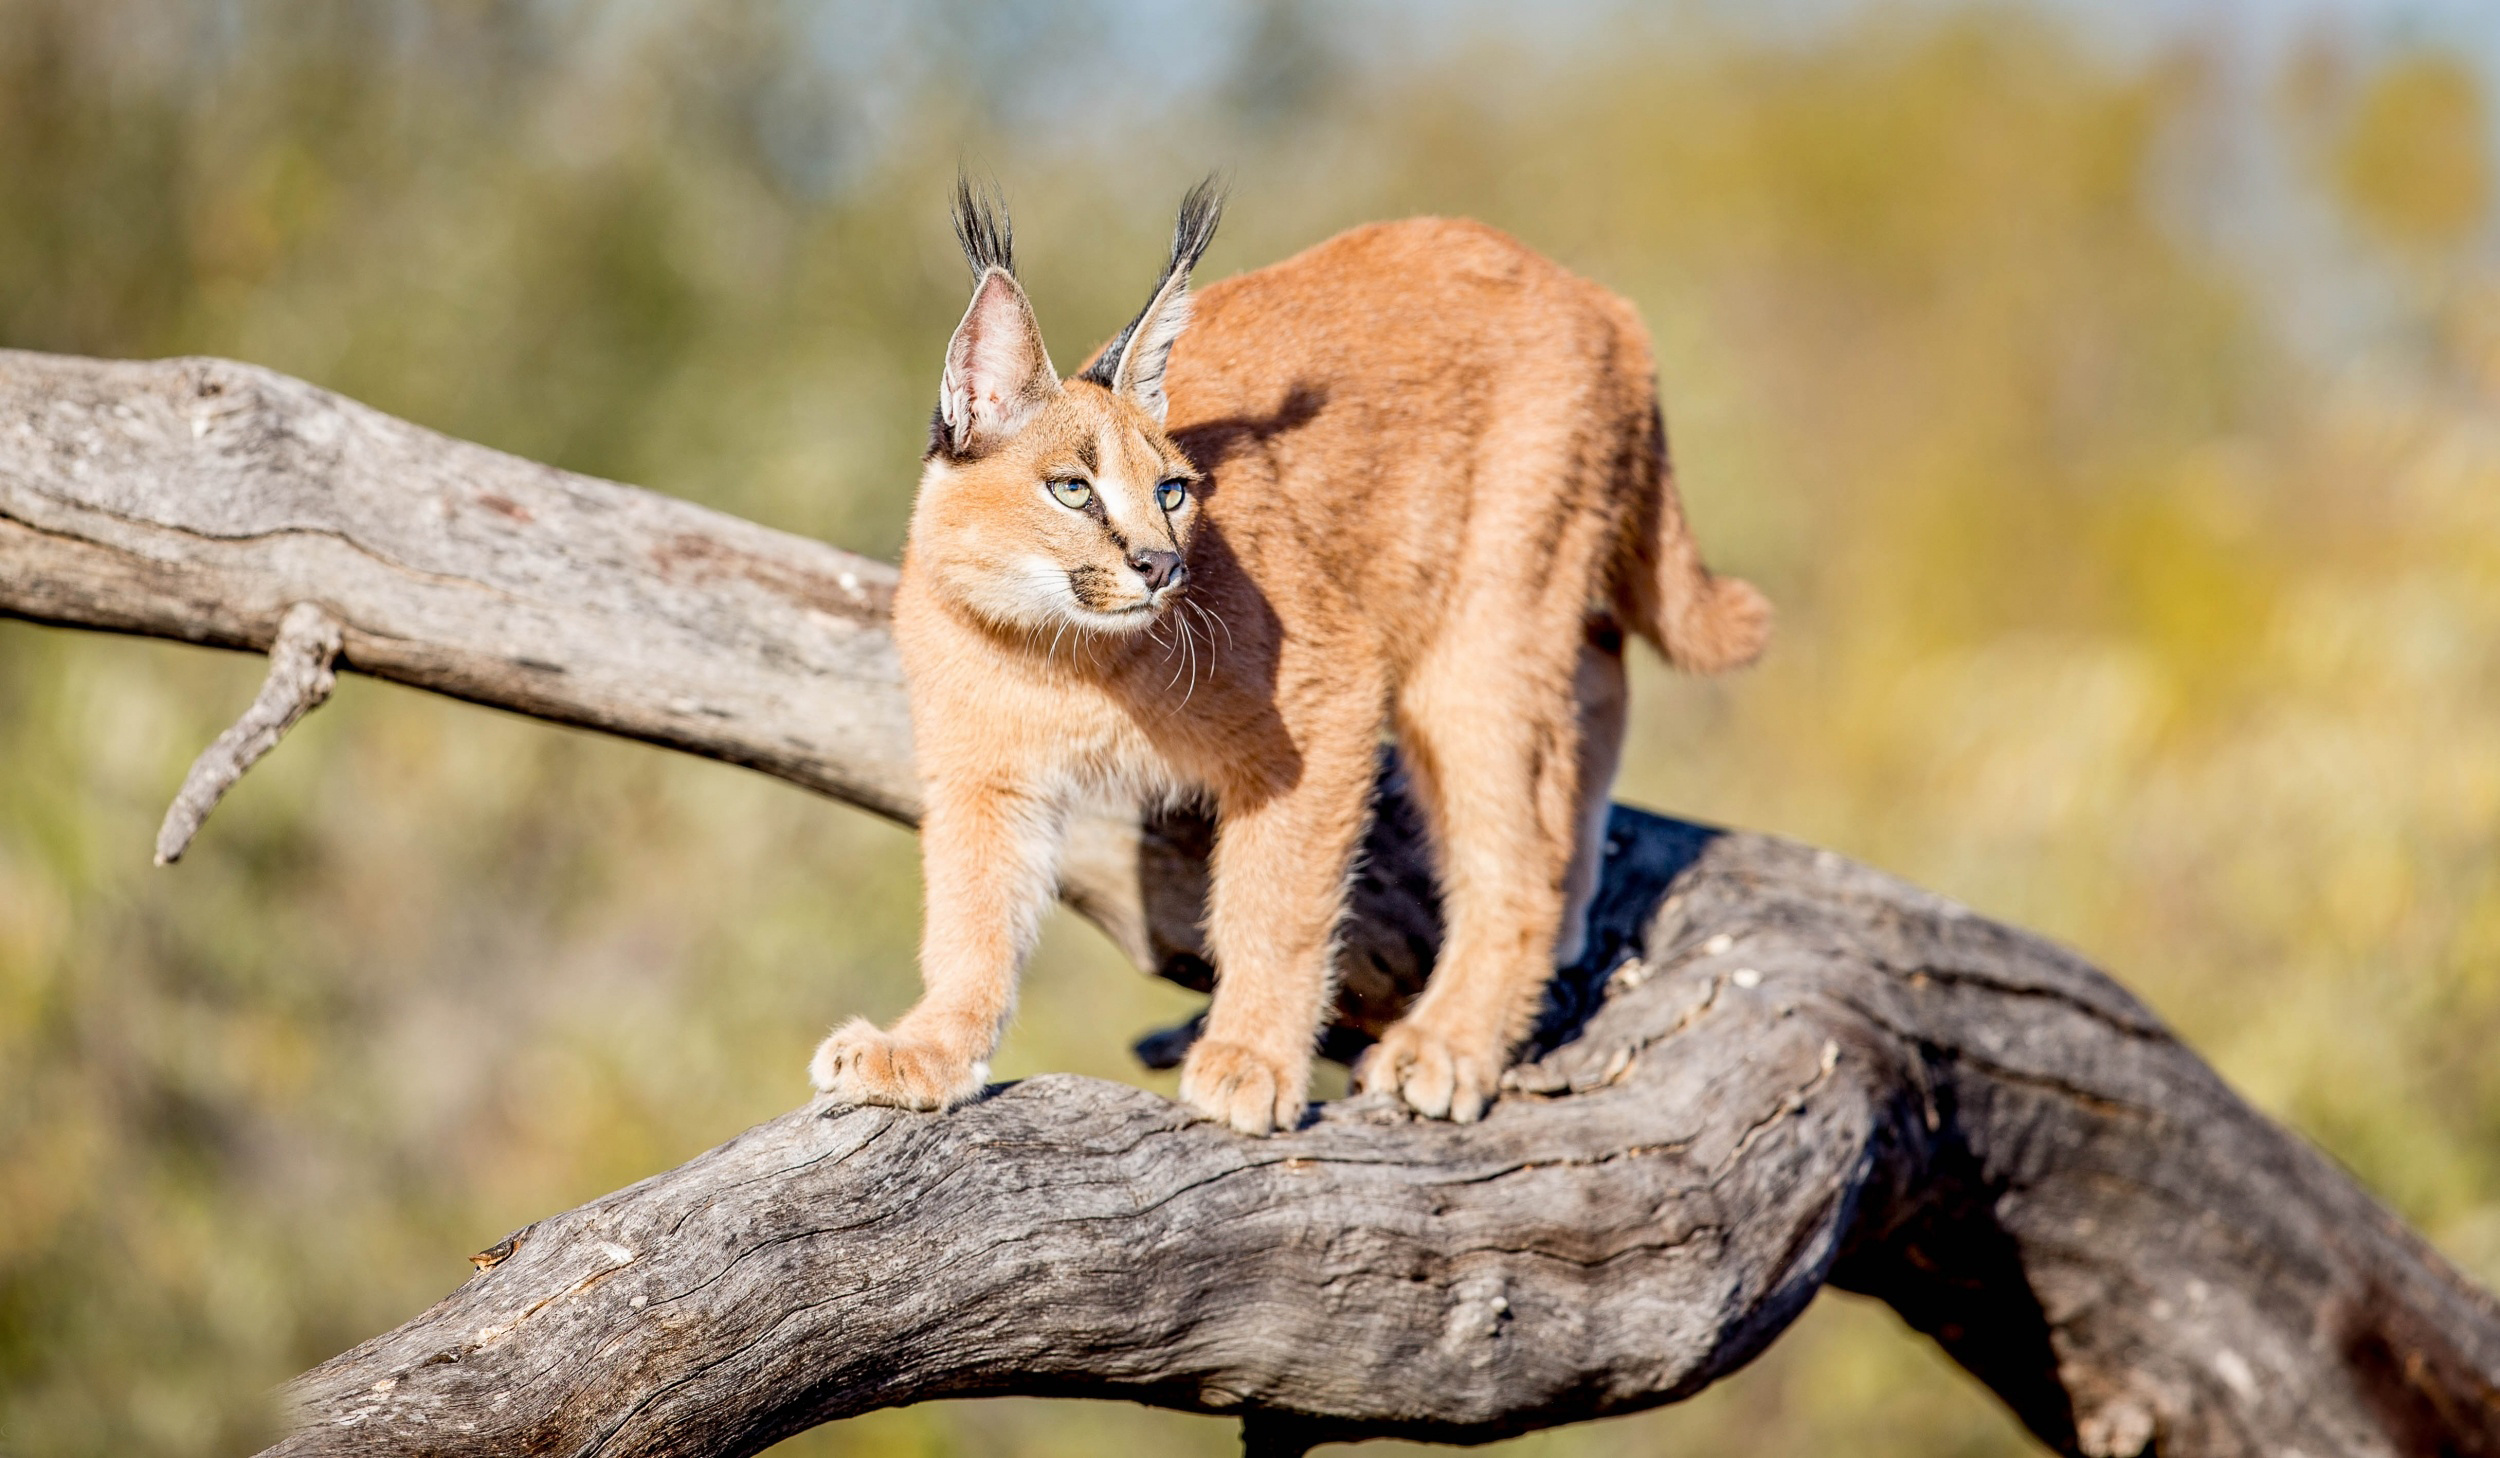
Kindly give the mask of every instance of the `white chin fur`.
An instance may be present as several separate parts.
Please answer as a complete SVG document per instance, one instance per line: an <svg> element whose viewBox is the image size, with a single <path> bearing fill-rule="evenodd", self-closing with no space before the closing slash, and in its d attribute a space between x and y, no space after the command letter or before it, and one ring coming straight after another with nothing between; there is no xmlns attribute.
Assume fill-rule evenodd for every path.
<svg viewBox="0 0 2500 1458"><path fill-rule="evenodd" d="M1069 616L1079 624L1099 632L1114 634L1132 634L1145 631L1161 615L1141 601L1136 607L1125 611L1104 612L1077 605L1072 607Z"/></svg>
<svg viewBox="0 0 2500 1458"><path fill-rule="evenodd" d="M1116 636L1142 633L1162 615L1141 600L1131 610L1106 612L1092 609L1077 598L1062 567L1041 557L1028 557L1006 572L987 574L967 584L966 600L994 623L1050 636L1071 629Z"/></svg>
<svg viewBox="0 0 2500 1458"><path fill-rule="evenodd" d="M1087 615L1073 595L1063 571L1042 558L1030 557L1018 562L1008 571L968 574L958 582L964 600L978 612L1000 626L1050 633Z"/></svg>

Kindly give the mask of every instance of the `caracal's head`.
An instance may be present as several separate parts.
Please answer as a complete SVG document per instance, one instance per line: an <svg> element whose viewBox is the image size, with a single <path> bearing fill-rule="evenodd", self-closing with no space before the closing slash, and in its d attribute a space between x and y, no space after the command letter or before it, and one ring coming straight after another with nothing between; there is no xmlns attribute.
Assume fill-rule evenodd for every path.
<svg viewBox="0 0 2500 1458"><path fill-rule="evenodd" d="M1063 381L1055 372L1013 267L1011 231L1004 210L959 183L955 226L976 279L972 301L948 348L921 489L912 520L909 568L951 601L1000 627L1054 635L1071 628L1114 634L1143 632L1188 585L1187 553L1197 520L1199 472L1166 433L1165 363L1190 314L1188 275L1213 236L1221 206L1215 188L1203 182L1182 203L1168 263L1144 309L1084 371Z"/></svg>

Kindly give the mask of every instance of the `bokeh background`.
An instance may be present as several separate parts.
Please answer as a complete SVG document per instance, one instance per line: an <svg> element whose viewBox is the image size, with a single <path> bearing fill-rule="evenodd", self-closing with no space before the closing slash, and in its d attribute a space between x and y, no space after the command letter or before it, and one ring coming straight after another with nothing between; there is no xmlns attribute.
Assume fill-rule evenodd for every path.
<svg viewBox="0 0 2500 1458"><path fill-rule="evenodd" d="M878 0L0 0L0 345L105 356L217 353L278 367L438 429L887 555L896 550L942 347L965 293L942 207L959 161L1005 183L1046 331L1072 359L1135 306L1179 190L1215 165L1236 196L1206 276L1255 267L1358 220L1423 211L1482 216L1638 300L1653 329L1687 497L1714 560L1767 586L1785 615L1769 661L1729 683L1687 683L1644 663L1624 799L1831 845L2080 947L2150 1001L2254 1101L2319 1143L2484 1282L2500 1281L2500 272L2492 203L2500 24L2481 0L1651 5ZM680 1160L800 1100L809 1045L835 1017L907 1003L918 875L907 834L752 774L354 679L242 785L177 870L149 866L151 831L189 759L253 694L259 665L234 655L0 621L0 1453L229 1454L270 1438L283 1378L432 1302L503 1232ZM1762 1361L1683 1407L1518 1441L1517 1453L2013 1454L2037 1451L1990 1399L1878 1306L1830 1295ZM789 1454L1234 1453L1232 1424L1104 1404L943 1403L820 1429ZM1149 1083L1125 1042L1188 1008L1065 917L1048 937L999 1072L1069 1069Z"/></svg>

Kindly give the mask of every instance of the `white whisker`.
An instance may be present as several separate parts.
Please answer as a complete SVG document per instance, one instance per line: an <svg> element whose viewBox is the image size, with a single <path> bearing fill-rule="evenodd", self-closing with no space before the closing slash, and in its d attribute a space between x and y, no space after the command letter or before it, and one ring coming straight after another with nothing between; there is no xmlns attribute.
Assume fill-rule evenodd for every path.
<svg viewBox="0 0 2500 1458"><path fill-rule="evenodd" d="M1234 648L1233 638L1221 617L1211 609L1195 603L1189 603L1198 610L1203 620L1210 620L1216 628L1221 628L1224 634L1228 651ZM1210 651L1212 651L1212 632L1210 632Z"/></svg>
<svg viewBox="0 0 2500 1458"><path fill-rule="evenodd" d="M1176 617L1176 621L1182 628L1189 669L1189 682L1181 706L1185 709L1193 696L1198 672L1195 648L1195 632L1190 627L1186 617ZM1210 654L1212 651L1212 641L1210 637Z"/></svg>
<svg viewBox="0 0 2500 1458"><path fill-rule="evenodd" d="M1173 643L1164 645L1167 657L1172 661L1173 669L1171 677L1167 682L1166 689L1179 686L1183 668L1187 662L1186 645L1187 623L1177 615L1169 620L1184 635Z"/></svg>

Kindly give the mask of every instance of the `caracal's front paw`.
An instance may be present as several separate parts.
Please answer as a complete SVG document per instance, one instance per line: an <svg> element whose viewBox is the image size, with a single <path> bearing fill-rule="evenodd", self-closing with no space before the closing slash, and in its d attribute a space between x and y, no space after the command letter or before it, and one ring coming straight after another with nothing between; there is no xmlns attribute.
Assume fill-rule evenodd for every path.
<svg viewBox="0 0 2500 1458"><path fill-rule="evenodd" d="M887 1033L862 1017L842 1026L822 1042L810 1062L810 1078L815 1088L843 1102L939 1111L962 1102L980 1091L987 1079L987 1065L901 1029Z"/></svg>
<svg viewBox="0 0 2500 1458"><path fill-rule="evenodd" d="M1191 1047L1182 1066L1181 1099L1194 1109L1245 1134L1259 1136L1298 1125L1305 1101L1309 1073L1308 1056L1298 1060L1276 1059L1241 1043L1203 1039Z"/></svg>
<svg viewBox="0 0 2500 1458"><path fill-rule="evenodd" d="M1422 1115L1468 1123L1478 1120L1492 1101L1507 1060L1493 1038L1455 1038L1437 1027L1410 1018L1392 1025L1361 1059L1355 1073L1360 1091L1389 1090Z"/></svg>

